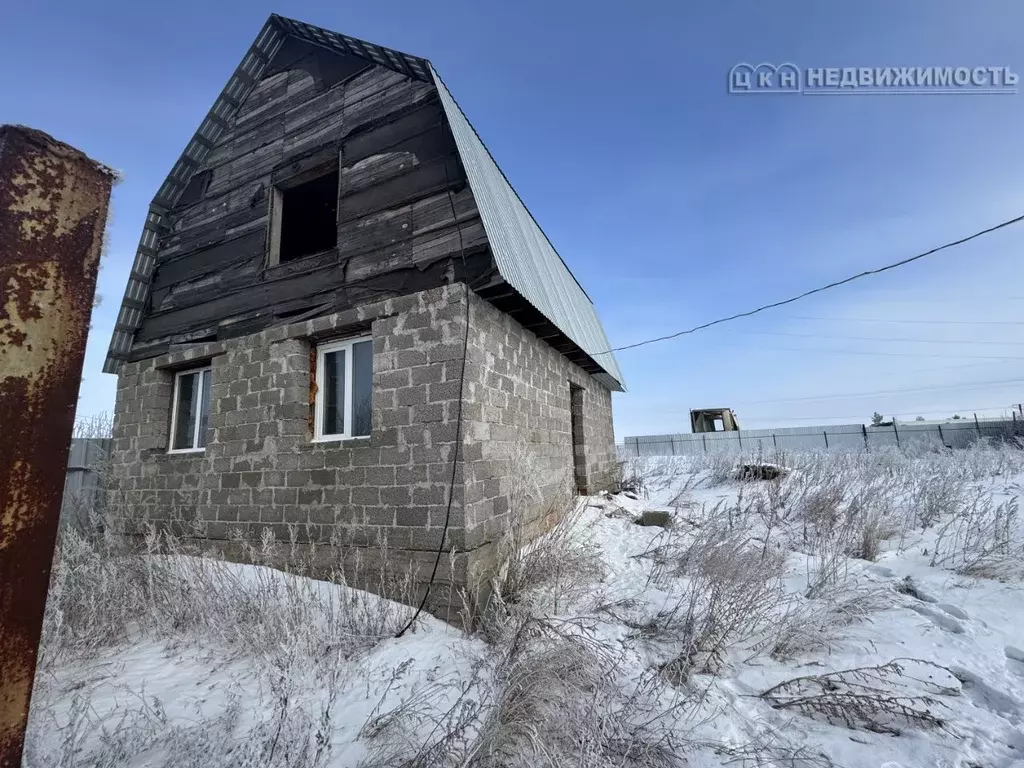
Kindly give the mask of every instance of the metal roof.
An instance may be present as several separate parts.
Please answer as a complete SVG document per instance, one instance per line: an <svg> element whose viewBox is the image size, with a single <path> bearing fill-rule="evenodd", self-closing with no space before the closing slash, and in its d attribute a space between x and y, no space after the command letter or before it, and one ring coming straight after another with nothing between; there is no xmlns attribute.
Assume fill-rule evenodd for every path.
<svg viewBox="0 0 1024 768"><path fill-rule="evenodd" d="M623 378L593 304L523 203L434 69L430 67L470 185L498 269L502 277L550 321L602 367L606 374L594 374L609 390L624 391Z"/></svg>
<svg viewBox="0 0 1024 768"><path fill-rule="evenodd" d="M272 13L151 203L104 365L104 372L117 373L121 361L128 357L148 299L159 237L168 227L164 219L188 183L289 35L344 55L355 55L418 80L435 83L455 139L500 274L510 285L605 370L594 377L610 389L623 392L623 378L592 303L525 206L427 59L426 60Z"/></svg>

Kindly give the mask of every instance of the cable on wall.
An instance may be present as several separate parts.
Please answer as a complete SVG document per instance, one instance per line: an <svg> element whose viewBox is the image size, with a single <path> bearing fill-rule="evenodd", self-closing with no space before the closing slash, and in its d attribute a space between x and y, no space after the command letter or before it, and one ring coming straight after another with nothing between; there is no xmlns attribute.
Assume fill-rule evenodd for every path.
<svg viewBox="0 0 1024 768"><path fill-rule="evenodd" d="M449 527L459 460L463 417L463 401L465 384L470 326L470 301L471 295L463 235L454 202L448 170L449 155L445 153L443 159L446 191L454 222L457 229L465 289L466 312L460 378L451 476L444 523L431 574L422 598L414 614L406 624L394 637L401 638L413 625L423 611L429 597L445 547L447 532ZM438 122L438 126L442 139L442 145L447 142L443 110Z"/></svg>

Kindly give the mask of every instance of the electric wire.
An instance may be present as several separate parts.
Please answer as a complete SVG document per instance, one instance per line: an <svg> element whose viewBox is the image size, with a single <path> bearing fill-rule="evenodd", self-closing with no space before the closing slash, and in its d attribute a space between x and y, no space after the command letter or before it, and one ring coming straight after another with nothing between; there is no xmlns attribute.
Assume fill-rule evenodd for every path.
<svg viewBox="0 0 1024 768"><path fill-rule="evenodd" d="M815 338L836 340L913 343L950 345L955 344L985 345L1002 346L1000 345L1024 346L1024 341L967 340L916 339L899 337L872 337L822 334L811 334L775 331L739 331L739 335L776 336L802 338Z"/></svg>
<svg viewBox="0 0 1024 768"><path fill-rule="evenodd" d="M802 353L806 354L897 357L904 358L934 358L949 359L953 357L966 360L983 360L1024 361L1024 355L1015 357L1009 356L964 355L962 354L910 352L822 349L810 347L780 347L759 345L755 347L727 342L719 342L716 346L729 347L757 351L777 351Z"/></svg>
<svg viewBox="0 0 1024 768"><path fill-rule="evenodd" d="M748 417L740 419L745 422L772 421L817 421L837 419L863 419L863 414L856 415L834 415L798 416ZM1012 415L1012 418L1017 419L1014 408L1007 404L976 406L966 406L960 409L948 409L940 411L924 411L906 412L918 416L950 413L950 410L954 413L963 412L972 412L1002 410ZM966 417L954 421L966 421ZM749 436L749 439L757 439L757 436ZM913 423L912 420L905 423ZM899 414L894 415L898 418Z"/></svg>
<svg viewBox="0 0 1024 768"><path fill-rule="evenodd" d="M901 267L939 252L965 243L996 231L1024 221L1023 214L954 241L949 242L915 255L881 267L864 271L848 277L804 292L792 297L714 320L677 332L593 353L597 355L626 350L680 337L717 325L757 314L767 310L790 304L805 298L852 282L867 277L879 274Z"/></svg>
<svg viewBox="0 0 1024 768"><path fill-rule="evenodd" d="M1017 378L997 381L977 382L969 382L961 384L939 385L933 385L918 387L871 391L873 392L850 393L830 395L784 398L749 401L739 401L737 405L752 405L791 402L799 402L852 399L881 395L912 393L937 390L966 389L1011 385L1024 383L1024 378Z"/></svg>
<svg viewBox="0 0 1024 768"><path fill-rule="evenodd" d="M453 447L452 468L444 524L430 577L425 588L424 594L414 614L395 637L400 638L412 627L422 612L428 600L445 546L456 485L463 420L463 402L467 363L468 344L470 331L470 316L471 294L463 234L454 203L448 171L448 158L446 154L443 161L447 196L458 235L460 255L465 283L465 300L466 308L464 322L465 327L464 332L456 421L455 438ZM443 142L446 142L443 117L438 124Z"/></svg>
<svg viewBox="0 0 1024 768"><path fill-rule="evenodd" d="M1024 321L990 320L944 320L922 319L899 319L891 318L883 319L861 318L825 317L805 316L790 316L780 319L791 320L802 320L836 322L884 323L889 324L927 324L950 325L1024 325Z"/></svg>

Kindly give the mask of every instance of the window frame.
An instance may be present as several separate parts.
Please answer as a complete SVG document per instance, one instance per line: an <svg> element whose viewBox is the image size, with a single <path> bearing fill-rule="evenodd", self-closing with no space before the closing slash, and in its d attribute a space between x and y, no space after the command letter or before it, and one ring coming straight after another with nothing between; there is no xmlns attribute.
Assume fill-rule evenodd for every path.
<svg viewBox="0 0 1024 768"><path fill-rule="evenodd" d="M341 188L340 160L335 156L330 159L309 169L280 180L272 181L267 198L268 214L266 244L266 267L271 268L304 260L330 251L330 249L305 255L282 262L280 258L283 221L284 196L288 191L328 175L337 174L338 180L335 189L335 224L336 230L340 213L338 206ZM334 249L338 246L336 231Z"/></svg>
<svg viewBox="0 0 1024 768"><path fill-rule="evenodd" d="M197 368L189 368L175 372L172 397L171 417L168 436L168 454L177 454L200 453L205 452L205 446L198 446L202 422L203 394L202 379L198 388L197 413L196 424L193 431L192 440L192 447L184 448L174 448L175 435L179 406L180 384L182 377L190 375L201 375L207 371L212 378L212 365L207 365Z"/></svg>
<svg viewBox="0 0 1024 768"><path fill-rule="evenodd" d="M372 343L372 335L365 335L319 344L316 348L316 367L314 373L314 380L316 387L314 410L314 423L313 442L335 442L347 440L368 440L372 435L372 414L371 418L371 434L365 435L351 435L354 424L353 411L353 399L355 370L353 348L356 344L367 342ZM334 434L323 434L323 428L325 401L325 391L321 384L321 379L326 371L324 361L326 355L339 351L345 351L345 392L343 417L345 428L344 433ZM371 399L373 390L371 385Z"/></svg>

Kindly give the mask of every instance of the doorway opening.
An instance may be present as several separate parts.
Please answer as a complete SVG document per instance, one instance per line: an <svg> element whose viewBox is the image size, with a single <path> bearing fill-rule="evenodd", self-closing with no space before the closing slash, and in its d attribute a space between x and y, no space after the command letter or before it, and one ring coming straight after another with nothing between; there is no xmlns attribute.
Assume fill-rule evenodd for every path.
<svg viewBox="0 0 1024 768"><path fill-rule="evenodd" d="M588 494L583 422L583 407L584 389L570 382L570 418L572 445L574 473L574 484L576 493L583 496Z"/></svg>

